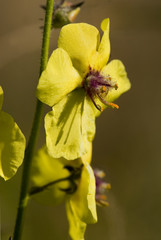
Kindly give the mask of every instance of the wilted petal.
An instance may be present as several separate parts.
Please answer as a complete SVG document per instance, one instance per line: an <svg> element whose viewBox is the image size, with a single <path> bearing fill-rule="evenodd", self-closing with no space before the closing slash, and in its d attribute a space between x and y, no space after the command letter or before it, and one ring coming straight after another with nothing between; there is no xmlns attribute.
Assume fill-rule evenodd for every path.
<svg viewBox="0 0 161 240"><path fill-rule="evenodd" d="M39 84L38 85L36 94L39 100L49 105L50 106L52 106L58 102L66 95L74 89L81 85L82 80L76 69L73 66L70 58L67 52L62 49L58 48L52 54L47 65L46 69L42 74L39 80Z"/></svg>
<svg viewBox="0 0 161 240"><path fill-rule="evenodd" d="M24 136L19 128L10 115L2 111L0 113L0 176L6 180L10 179L16 172L18 168L22 163L24 155L25 145L25 140Z"/></svg>
<svg viewBox="0 0 161 240"><path fill-rule="evenodd" d="M58 158L63 157L69 160L73 160L80 157L88 152L90 143L93 139L95 132L95 118L93 109L90 104L92 104L86 95L84 90L80 88L80 89L74 91L61 100L59 103L54 106L52 111L47 114L45 118L46 140L48 149L51 156Z"/></svg>

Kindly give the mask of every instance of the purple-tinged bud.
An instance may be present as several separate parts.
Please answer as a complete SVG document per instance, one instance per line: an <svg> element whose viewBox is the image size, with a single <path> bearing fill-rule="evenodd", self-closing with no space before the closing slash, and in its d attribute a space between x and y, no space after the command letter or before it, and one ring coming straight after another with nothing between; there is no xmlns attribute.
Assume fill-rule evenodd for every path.
<svg viewBox="0 0 161 240"><path fill-rule="evenodd" d="M65 1L63 0L58 3L54 5L53 13L52 18L52 28L59 28L63 27L63 26L68 24L74 22L75 19L79 13L81 8L80 8L83 4L84 3L83 1L79 3L75 4L69 1ZM46 6L42 5L41 8L44 8L42 9L46 10Z"/></svg>

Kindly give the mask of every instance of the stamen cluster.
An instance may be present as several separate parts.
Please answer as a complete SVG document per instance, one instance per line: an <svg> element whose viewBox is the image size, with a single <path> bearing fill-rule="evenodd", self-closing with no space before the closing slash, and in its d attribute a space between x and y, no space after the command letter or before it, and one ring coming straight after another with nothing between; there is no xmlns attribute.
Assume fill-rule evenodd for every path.
<svg viewBox="0 0 161 240"><path fill-rule="evenodd" d="M105 194L105 191L109 190L111 187L111 185L109 183L105 182L103 178L105 177L105 173L101 170L98 169L94 169L94 173L96 182L96 194L95 198L98 205L103 206L108 206L107 197Z"/></svg>
<svg viewBox="0 0 161 240"><path fill-rule="evenodd" d="M99 71L96 71L90 68L89 67L89 71L85 77L82 83L83 87L88 95L92 101L94 105L98 110L102 112L103 110L103 109L100 105L96 103L95 98L97 97L101 102L107 106L113 107L118 109L118 105L114 104L115 103L110 103L105 100L105 98L107 95L110 89L114 88L116 91L118 87L117 85L112 79L110 75L105 76L101 75Z"/></svg>

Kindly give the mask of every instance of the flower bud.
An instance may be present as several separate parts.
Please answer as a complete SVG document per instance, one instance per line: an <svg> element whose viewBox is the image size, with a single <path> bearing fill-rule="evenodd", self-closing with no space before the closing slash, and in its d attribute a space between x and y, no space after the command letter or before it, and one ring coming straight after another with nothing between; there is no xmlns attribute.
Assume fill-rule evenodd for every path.
<svg viewBox="0 0 161 240"><path fill-rule="evenodd" d="M61 1L60 3L56 4L55 5L53 10L52 23L52 28L59 28L63 27L63 26L68 24L74 22L74 21L79 13L80 11L80 9L81 5L85 2L81 2L77 4L73 4L72 2L68 1ZM44 9L46 9L46 7L44 5L40 6Z"/></svg>

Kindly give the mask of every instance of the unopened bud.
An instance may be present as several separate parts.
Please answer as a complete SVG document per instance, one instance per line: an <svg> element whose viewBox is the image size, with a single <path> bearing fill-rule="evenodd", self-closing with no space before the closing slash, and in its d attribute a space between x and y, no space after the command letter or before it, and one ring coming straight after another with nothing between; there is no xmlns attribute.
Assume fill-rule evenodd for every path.
<svg viewBox="0 0 161 240"><path fill-rule="evenodd" d="M52 23L52 28L59 28L63 27L63 26L68 24L74 22L74 21L79 13L82 5L83 5L84 2L83 1L77 4L73 4L72 2L68 1L61 1L60 3L56 4L55 5L53 10ZM44 6L40 6L45 10L46 10L46 7Z"/></svg>

